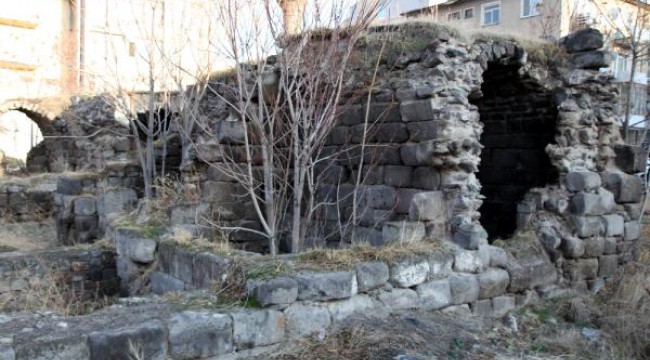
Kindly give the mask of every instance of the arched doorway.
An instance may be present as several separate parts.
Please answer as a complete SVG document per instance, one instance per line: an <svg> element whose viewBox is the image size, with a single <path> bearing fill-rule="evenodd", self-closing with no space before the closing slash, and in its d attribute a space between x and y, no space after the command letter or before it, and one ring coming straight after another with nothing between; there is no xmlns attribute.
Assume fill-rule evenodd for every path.
<svg viewBox="0 0 650 360"><path fill-rule="evenodd" d="M489 63L487 69L483 74L482 97L473 101L478 108L480 119L484 126L481 143L484 147L481 156L481 162L477 176L482 185L482 195L486 197L480 209L482 226L487 230L490 240L507 238L514 234L517 229L518 205L531 188L542 187L558 181L558 173L550 161L545 151L546 146L554 141L558 111L552 94L535 80L519 72L521 64L516 64L493 61Z"/></svg>
<svg viewBox="0 0 650 360"><path fill-rule="evenodd" d="M43 139L43 135L38 124L25 113L18 110L10 110L0 115L0 149L3 155L2 164L7 172L18 171L25 167L27 156L30 150L40 143Z"/></svg>

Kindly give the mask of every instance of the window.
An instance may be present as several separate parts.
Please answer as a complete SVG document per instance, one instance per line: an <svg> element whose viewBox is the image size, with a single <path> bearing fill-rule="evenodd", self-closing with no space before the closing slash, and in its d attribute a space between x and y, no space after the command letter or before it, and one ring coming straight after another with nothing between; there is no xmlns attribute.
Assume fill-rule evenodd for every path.
<svg viewBox="0 0 650 360"><path fill-rule="evenodd" d="M457 20L459 20L461 18L460 13L461 12L457 11L448 14L448 21Z"/></svg>
<svg viewBox="0 0 650 360"><path fill-rule="evenodd" d="M484 26L491 25L495 25L500 23L500 18L501 2L496 2L494 3L482 4L482 25Z"/></svg>
<svg viewBox="0 0 650 360"><path fill-rule="evenodd" d="M130 57L134 57L136 54L136 47L135 43L131 42L129 42L128 45L128 52Z"/></svg>
<svg viewBox="0 0 650 360"><path fill-rule="evenodd" d="M529 17L536 16L540 14L539 9L540 4L541 6L541 0L521 0L521 17Z"/></svg>
<svg viewBox="0 0 650 360"><path fill-rule="evenodd" d="M474 17L474 13L473 8L468 8L463 10L464 18L465 19L470 19Z"/></svg>

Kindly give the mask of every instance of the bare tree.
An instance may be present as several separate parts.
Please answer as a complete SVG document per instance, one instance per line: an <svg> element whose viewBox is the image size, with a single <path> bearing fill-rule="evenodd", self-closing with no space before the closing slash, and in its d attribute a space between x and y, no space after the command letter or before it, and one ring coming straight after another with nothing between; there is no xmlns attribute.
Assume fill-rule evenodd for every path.
<svg viewBox="0 0 650 360"><path fill-rule="evenodd" d="M647 37L647 27L650 20L650 6L643 1L633 1L629 2L621 1L599 1L591 0L590 2L595 6L601 19L605 24L605 33L611 45L627 55L631 59L630 70L623 88L624 101L622 105L623 118L622 135L625 140L629 140L630 130L630 118L632 106L632 94L638 69L641 62L648 62L649 43Z"/></svg>
<svg viewBox="0 0 650 360"><path fill-rule="evenodd" d="M290 251L300 252L303 239L311 223L312 217L319 205L316 200L317 168L329 155L323 153L323 147L341 109L341 95L348 79L348 64L356 44L378 11L382 1L361 1L356 4L355 13L349 13L345 4L336 2L330 8L316 0L301 16L307 30L299 34L291 34L296 28L287 29L274 2L266 0L245 2L228 0L221 3L220 14L227 40L227 52L237 65L225 80L209 82L207 88L211 96L215 96L227 105L231 118L241 126L243 134L242 145L243 156L237 157L228 146L220 144L221 160L208 162L222 173L243 185L261 224L262 230L222 227L226 230L251 231L269 238L270 252L275 255L284 225L288 226ZM198 118L194 126L207 138L217 135L206 120ZM277 43L284 47L274 56L264 56L277 50ZM241 26L244 21L252 26L248 27Z"/></svg>

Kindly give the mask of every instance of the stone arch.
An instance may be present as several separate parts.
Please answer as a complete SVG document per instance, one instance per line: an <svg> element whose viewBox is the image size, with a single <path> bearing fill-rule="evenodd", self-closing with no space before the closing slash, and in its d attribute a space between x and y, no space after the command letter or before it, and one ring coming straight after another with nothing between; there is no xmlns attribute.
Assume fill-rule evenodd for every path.
<svg viewBox="0 0 650 360"><path fill-rule="evenodd" d="M470 95L470 102L477 107L482 130L480 141L482 146L481 159L476 176L481 185L481 194L484 198L480 209L482 226L486 229L490 240L509 237L526 225L525 217L519 216L524 210L524 200L533 188L541 188L560 183L559 169L552 162L546 150L548 146L555 143L559 113L553 92L545 77L546 71L529 63L526 51L512 41L476 44L475 48L480 54L477 58L483 71L481 75L481 90Z"/></svg>
<svg viewBox="0 0 650 360"><path fill-rule="evenodd" d="M53 111L49 111L43 108L36 103L24 100L17 100L8 102L0 106L0 116L10 111L18 111L23 113L37 125L44 136L52 135L54 133L54 129L52 125L52 120L56 117L56 113Z"/></svg>

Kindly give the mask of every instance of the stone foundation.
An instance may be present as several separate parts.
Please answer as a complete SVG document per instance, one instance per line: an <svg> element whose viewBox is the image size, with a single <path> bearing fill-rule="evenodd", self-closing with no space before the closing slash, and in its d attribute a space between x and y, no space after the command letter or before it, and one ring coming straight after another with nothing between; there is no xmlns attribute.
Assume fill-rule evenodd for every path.
<svg viewBox="0 0 650 360"><path fill-rule="evenodd" d="M93 299L115 294L118 288L119 282L117 277L115 252L107 250L84 250L59 249L55 250L45 250L26 253L20 252L12 252L0 253L0 301L9 308L21 308L20 300L27 296L41 296L39 291L47 291L61 294L61 296L73 296L77 299Z"/></svg>

